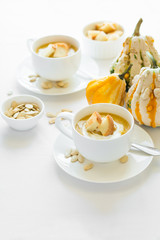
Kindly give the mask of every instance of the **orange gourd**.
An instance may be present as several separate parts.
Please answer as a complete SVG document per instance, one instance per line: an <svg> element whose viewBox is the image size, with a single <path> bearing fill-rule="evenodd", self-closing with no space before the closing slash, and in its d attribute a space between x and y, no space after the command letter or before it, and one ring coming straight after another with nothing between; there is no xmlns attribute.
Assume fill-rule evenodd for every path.
<svg viewBox="0 0 160 240"><path fill-rule="evenodd" d="M123 80L124 76L127 74L131 67L130 65L129 67L123 74L119 75L115 73L105 77L98 79L93 80L88 83L86 90L86 97L89 104L102 103L110 103L119 105L123 105L124 104L126 85L125 80Z"/></svg>

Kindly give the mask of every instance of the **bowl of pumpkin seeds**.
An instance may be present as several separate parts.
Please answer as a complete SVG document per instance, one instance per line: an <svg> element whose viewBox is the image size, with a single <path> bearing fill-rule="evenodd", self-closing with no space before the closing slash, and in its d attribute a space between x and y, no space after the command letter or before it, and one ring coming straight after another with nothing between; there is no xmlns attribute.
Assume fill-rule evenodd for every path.
<svg viewBox="0 0 160 240"><path fill-rule="evenodd" d="M3 103L2 103L0 112L2 117L11 128L21 131L28 130L36 126L40 118L43 116L44 112L44 105L42 101L38 98L31 95L17 95L6 99Z"/></svg>

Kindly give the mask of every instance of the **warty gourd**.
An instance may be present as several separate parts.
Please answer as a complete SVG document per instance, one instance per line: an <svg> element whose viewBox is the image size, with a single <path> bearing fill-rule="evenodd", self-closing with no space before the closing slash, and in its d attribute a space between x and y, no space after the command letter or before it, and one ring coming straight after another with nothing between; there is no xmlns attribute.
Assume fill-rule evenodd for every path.
<svg viewBox="0 0 160 240"><path fill-rule="evenodd" d="M145 67L141 69L140 74L134 77L132 86L129 90L127 94L126 101L126 105L127 109L131 112L136 121L142 124L149 126L155 127L160 126L160 69L157 65L157 64L155 60L151 55L152 60L152 64L151 67Z"/></svg>
<svg viewBox="0 0 160 240"><path fill-rule="evenodd" d="M126 90L128 91L129 88L132 84L132 79L133 79L135 75L139 74L142 67L148 67L150 66L150 62L148 56L146 55L146 51L150 52L157 62L157 63L160 67L160 57L158 53L153 44L154 43L154 39L152 37L148 36L141 36L139 32L140 27L143 20L141 19L140 19L137 24L135 28L134 32L132 36L127 38L123 44L123 49L120 55L110 70L111 73L118 73L120 74L126 70L131 63L133 65L129 73L128 78L124 79L126 80Z"/></svg>

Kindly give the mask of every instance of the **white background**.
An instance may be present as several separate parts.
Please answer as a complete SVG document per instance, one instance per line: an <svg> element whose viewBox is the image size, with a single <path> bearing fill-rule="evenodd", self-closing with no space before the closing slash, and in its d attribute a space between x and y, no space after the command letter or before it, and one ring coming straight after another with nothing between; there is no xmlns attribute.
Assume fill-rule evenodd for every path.
<svg viewBox="0 0 160 240"><path fill-rule="evenodd" d="M53 144L58 133L54 126L48 125L48 119L44 116L37 127L27 132L17 132L9 128L0 117L0 240L7 240L69 240L152 240L160 240L160 159L154 159L148 169L138 176L130 180L117 184L93 184L80 181L69 176L56 165L52 155ZM0 0L0 103L7 97L7 93L11 88L14 93L31 93L20 87L16 81L16 72L18 65L29 55L26 43L26 39L52 34L67 34L77 37L81 42L82 30L83 26L93 21L106 20L111 20L121 23L125 28L127 35L132 34L136 22L141 16L144 20L140 33L152 35L155 39L155 45L160 52L160 11L159 1L123 1L109 0L65 0ZM82 106L87 104L85 97L85 90L76 94L60 97L41 97L45 104L46 111L56 112L65 107L75 110ZM146 128L154 141L156 147L160 147L160 129Z"/></svg>

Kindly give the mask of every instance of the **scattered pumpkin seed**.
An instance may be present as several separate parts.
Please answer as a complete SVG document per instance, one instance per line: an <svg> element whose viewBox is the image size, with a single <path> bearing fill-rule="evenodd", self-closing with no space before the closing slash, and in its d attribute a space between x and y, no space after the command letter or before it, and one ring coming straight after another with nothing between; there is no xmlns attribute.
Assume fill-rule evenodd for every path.
<svg viewBox="0 0 160 240"><path fill-rule="evenodd" d="M44 89L49 89L53 88L53 83L50 81L46 81L41 83L41 87Z"/></svg>
<svg viewBox="0 0 160 240"><path fill-rule="evenodd" d="M78 160L81 164L82 163L84 162L84 158L79 152L78 156Z"/></svg>
<svg viewBox="0 0 160 240"><path fill-rule="evenodd" d="M118 160L122 163L126 163L128 161L128 157L129 156L125 155Z"/></svg>
<svg viewBox="0 0 160 240"><path fill-rule="evenodd" d="M56 117L56 115L49 112L47 112L46 115L48 118L52 118Z"/></svg>
<svg viewBox="0 0 160 240"><path fill-rule="evenodd" d="M71 157L71 162L75 162L78 161L78 157L79 156L75 155Z"/></svg>
<svg viewBox="0 0 160 240"><path fill-rule="evenodd" d="M30 77L30 82L34 82L38 79L36 77L32 77L31 79Z"/></svg>
<svg viewBox="0 0 160 240"><path fill-rule="evenodd" d="M51 118L49 121L50 124L54 124L55 122L55 118Z"/></svg>
<svg viewBox="0 0 160 240"><path fill-rule="evenodd" d="M61 112L72 112L72 110L68 109L62 109Z"/></svg>
<svg viewBox="0 0 160 240"><path fill-rule="evenodd" d="M89 164L84 165L84 171L87 171L93 168L94 164L93 166L93 163L89 163Z"/></svg>

